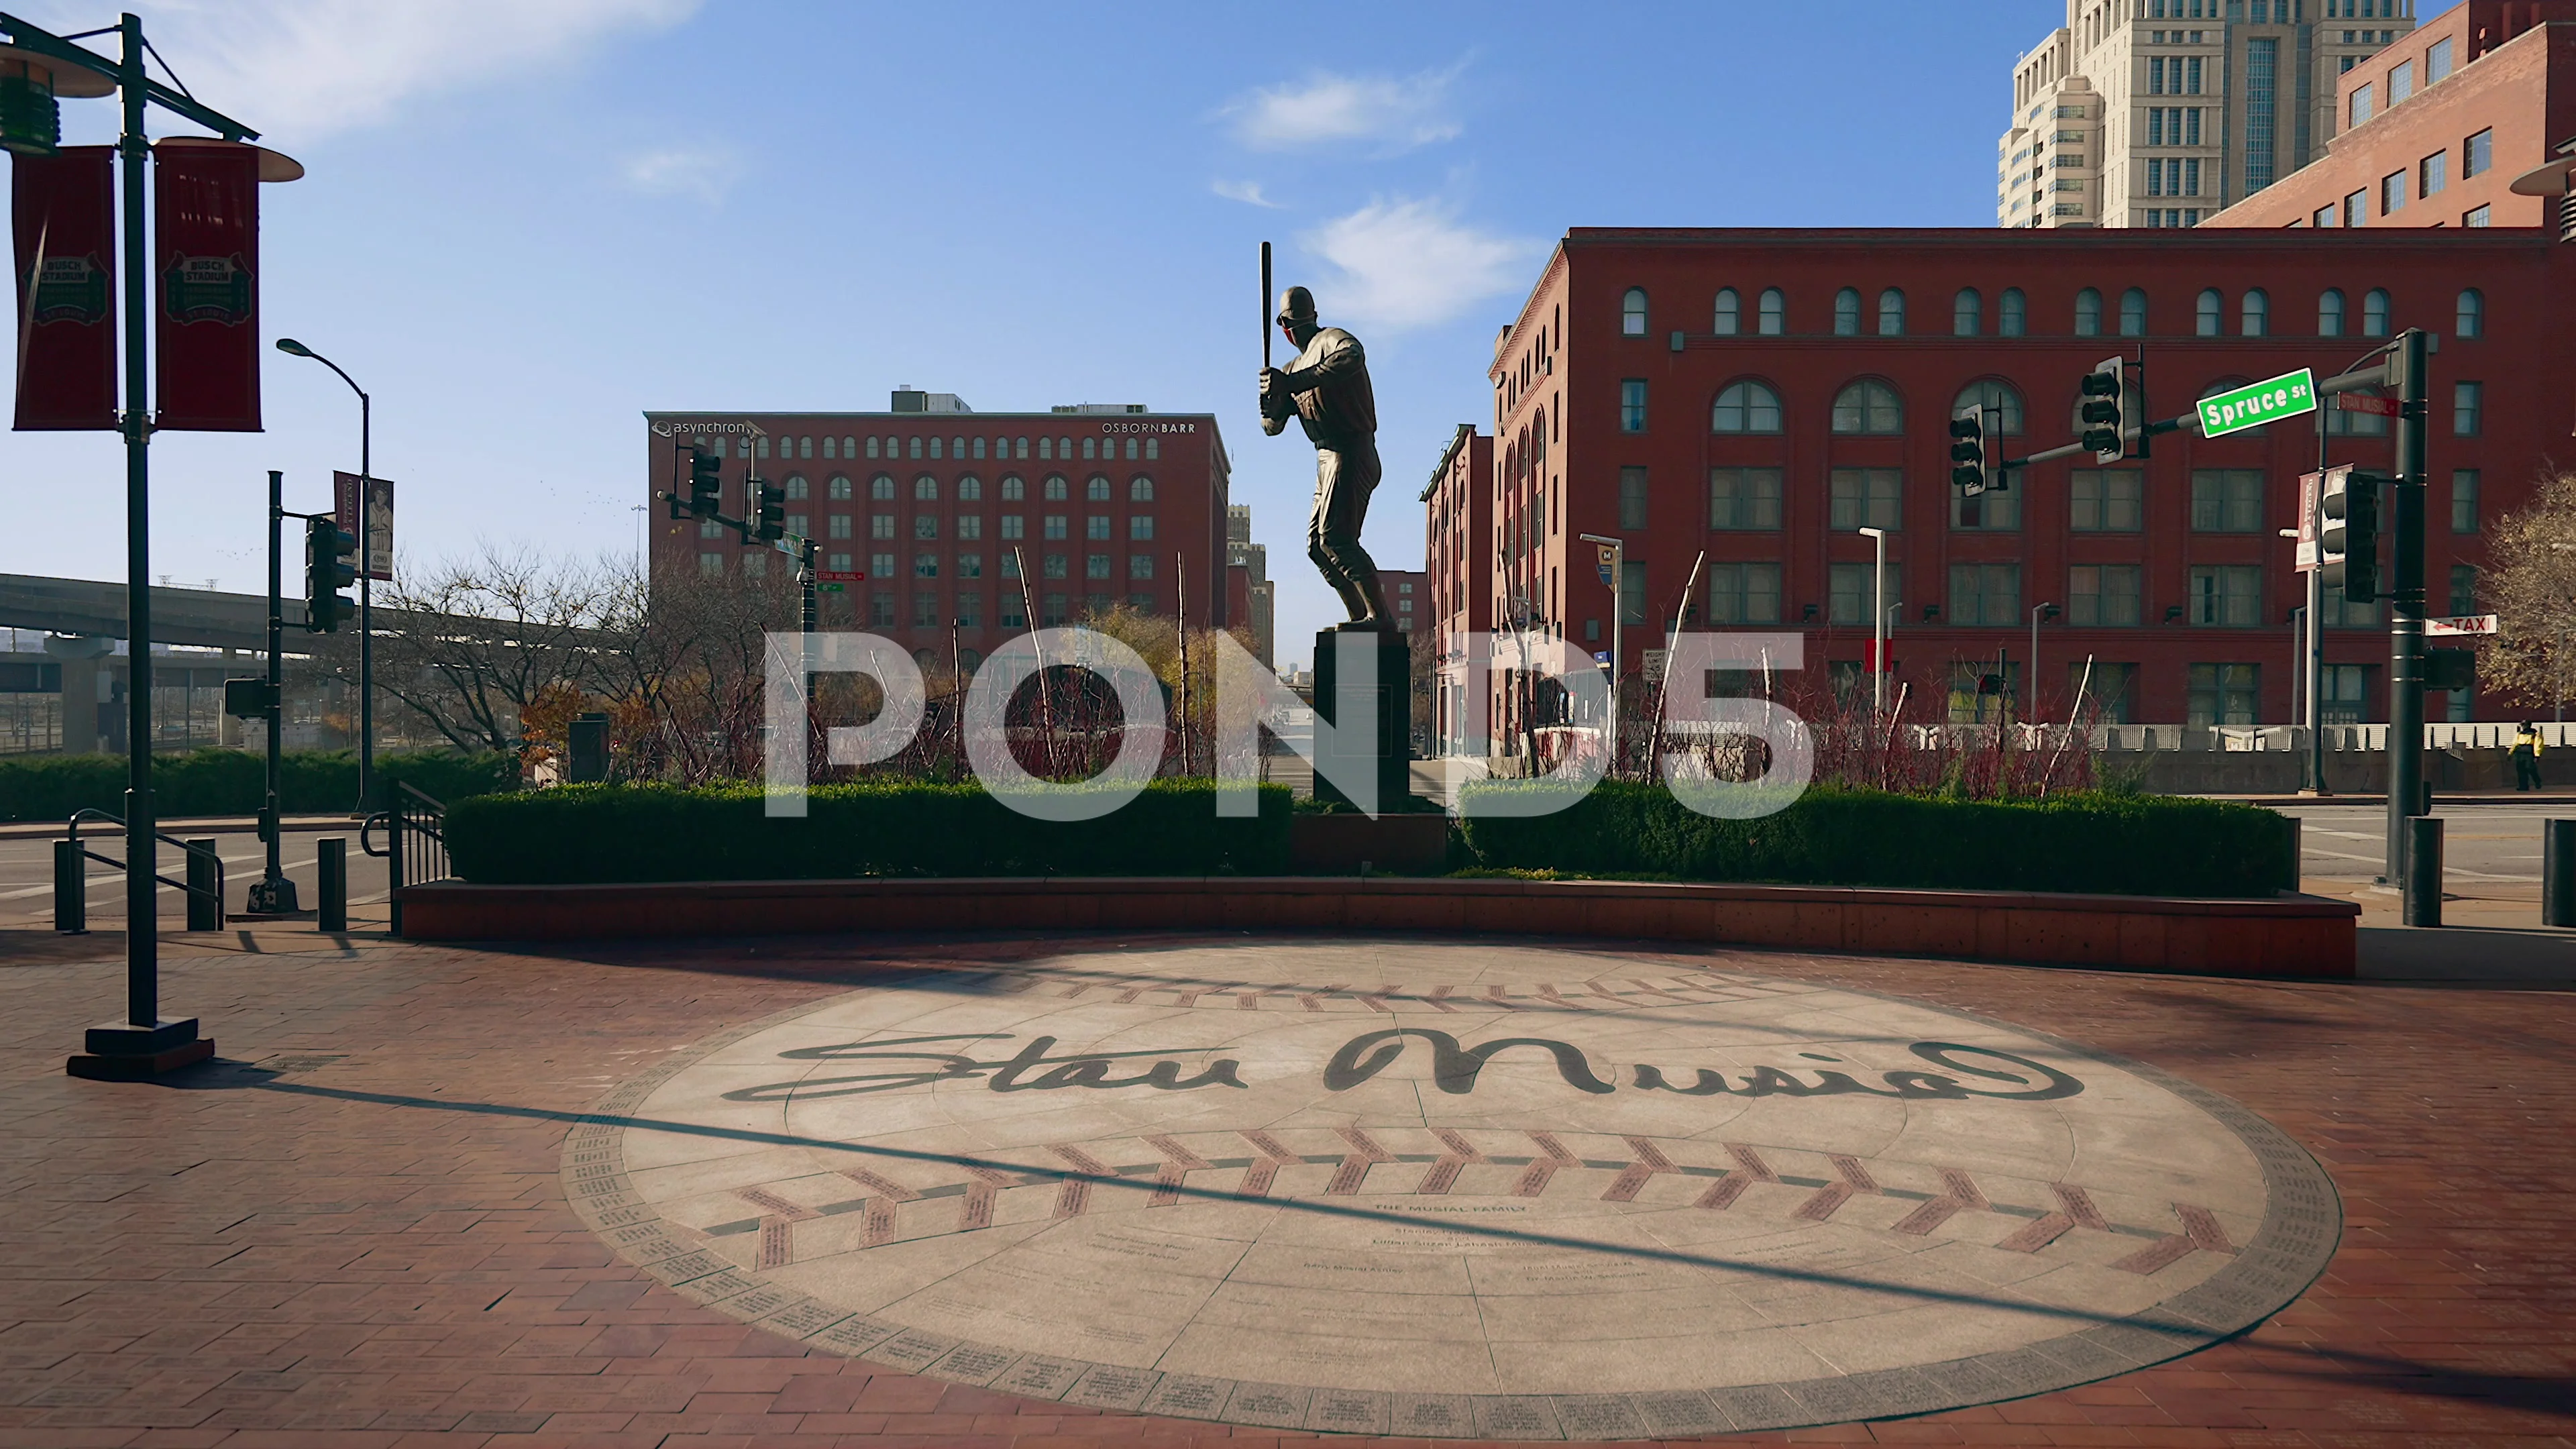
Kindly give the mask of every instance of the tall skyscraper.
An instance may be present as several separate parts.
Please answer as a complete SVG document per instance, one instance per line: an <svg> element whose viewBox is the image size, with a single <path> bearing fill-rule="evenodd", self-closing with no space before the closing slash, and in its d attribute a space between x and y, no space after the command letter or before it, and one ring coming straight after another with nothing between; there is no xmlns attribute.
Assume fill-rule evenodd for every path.
<svg viewBox="0 0 2576 1449"><path fill-rule="evenodd" d="M2067 22L2017 61L2013 72L2013 121L1998 143L1997 225L2008 227L2188 227L2318 158L2338 128L2337 77L2414 28L2414 0L2067 0Z"/></svg>

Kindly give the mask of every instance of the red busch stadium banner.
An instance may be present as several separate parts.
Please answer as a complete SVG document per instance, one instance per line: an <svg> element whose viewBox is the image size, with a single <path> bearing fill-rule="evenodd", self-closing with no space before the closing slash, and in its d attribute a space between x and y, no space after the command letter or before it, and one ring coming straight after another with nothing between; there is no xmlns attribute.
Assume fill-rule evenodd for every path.
<svg viewBox="0 0 2576 1449"><path fill-rule="evenodd" d="M52 158L15 157L13 164L13 226L17 287L16 345L17 385L14 427L19 430L115 430L117 331L113 294L115 243L111 147L66 147Z"/></svg>
<svg viewBox="0 0 2576 1449"><path fill-rule="evenodd" d="M157 427L164 430L261 431L257 290L258 149L247 144L193 141L155 147L155 266L159 300L157 320Z"/></svg>

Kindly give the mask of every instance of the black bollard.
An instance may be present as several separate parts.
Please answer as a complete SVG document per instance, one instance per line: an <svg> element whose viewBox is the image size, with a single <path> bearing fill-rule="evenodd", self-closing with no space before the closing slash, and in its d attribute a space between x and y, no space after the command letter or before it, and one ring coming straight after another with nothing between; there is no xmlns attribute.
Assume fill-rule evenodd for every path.
<svg viewBox="0 0 2576 1449"><path fill-rule="evenodd" d="M318 891L319 895L317 929L323 933L345 933L347 929L347 875L346 838L328 837L317 840Z"/></svg>
<svg viewBox="0 0 2576 1449"><path fill-rule="evenodd" d="M192 932L220 930L222 923L222 903L218 882L220 878L215 841L210 838L185 841L186 929Z"/></svg>
<svg viewBox="0 0 2576 1449"><path fill-rule="evenodd" d="M2576 820L2547 819L2542 822L2543 843L2542 910L2544 924L2551 926L2576 926Z"/></svg>
<svg viewBox="0 0 2576 1449"><path fill-rule="evenodd" d="M2414 816L2406 820L2407 844L2404 866L2402 924L2412 927L2438 927L2442 925L2443 821L2437 816Z"/></svg>
<svg viewBox="0 0 2576 1449"><path fill-rule="evenodd" d="M54 842L54 929L63 934L86 934L85 855L77 841L66 839Z"/></svg>

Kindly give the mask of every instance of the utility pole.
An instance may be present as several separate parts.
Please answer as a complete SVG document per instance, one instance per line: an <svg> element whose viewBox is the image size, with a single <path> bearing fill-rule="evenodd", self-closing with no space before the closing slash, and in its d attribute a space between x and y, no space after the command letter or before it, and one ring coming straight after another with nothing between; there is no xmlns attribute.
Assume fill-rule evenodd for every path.
<svg viewBox="0 0 2576 1449"><path fill-rule="evenodd" d="M296 910L295 886L282 870L282 519L282 472L270 469L268 513L269 551L266 645L267 651L265 714L265 791L260 827L265 853L263 879L251 888L248 909L252 914L289 914Z"/></svg>
<svg viewBox="0 0 2576 1449"><path fill-rule="evenodd" d="M2396 434L2391 652L2385 869L2390 883L2404 885L2411 877L2404 867L2407 820L2419 812L2424 776L2425 585L2424 548L2428 405L2428 333L2410 328L2401 335L2389 364L2400 400ZM2408 900L2404 906L2411 917L2417 903Z"/></svg>

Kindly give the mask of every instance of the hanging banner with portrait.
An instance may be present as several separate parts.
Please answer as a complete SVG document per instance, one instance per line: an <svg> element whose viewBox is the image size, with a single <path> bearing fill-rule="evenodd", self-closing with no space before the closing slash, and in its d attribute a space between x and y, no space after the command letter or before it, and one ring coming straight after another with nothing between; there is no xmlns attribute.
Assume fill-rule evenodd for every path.
<svg viewBox="0 0 2576 1449"><path fill-rule="evenodd" d="M116 430L117 335L114 284L115 231L112 147L68 147L51 157L16 156L12 164L12 210L17 312L13 329L17 364L14 428L18 430Z"/></svg>
<svg viewBox="0 0 2576 1449"><path fill-rule="evenodd" d="M259 149L246 144L194 139L155 146L155 199L157 427L164 430L262 431L257 285Z"/></svg>
<svg viewBox="0 0 2576 1449"><path fill-rule="evenodd" d="M363 479L357 474L334 471L335 524L352 539L363 538L361 571L364 577L390 582L393 572L394 483L381 477Z"/></svg>

